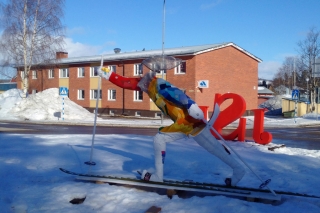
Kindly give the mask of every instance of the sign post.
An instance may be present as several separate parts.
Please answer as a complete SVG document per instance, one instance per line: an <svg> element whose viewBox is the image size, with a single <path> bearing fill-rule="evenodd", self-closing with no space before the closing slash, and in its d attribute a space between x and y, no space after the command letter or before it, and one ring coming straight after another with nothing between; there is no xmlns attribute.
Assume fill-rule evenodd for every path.
<svg viewBox="0 0 320 213"><path fill-rule="evenodd" d="M62 98L62 120L64 120L64 97L68 96L68 88L66 87L60 87L59 90L59 94Z"/></svg>
<svg viewBox="0 0 320 213"><path fill-rule="evenodd" d="M296 123L297 108L297 101L299 98L299 90L295 89L293 90L292 91L292 100L295 100L295 106L294 119L294 123Z"/></svg>
<svg viewBox="0 0 320 213"><path fill-rule="evenodd" d="M318 119L318 115L319 111L318 113L318 108L320 101L320 87L318 87L317 90L317 121Z"/></svg>

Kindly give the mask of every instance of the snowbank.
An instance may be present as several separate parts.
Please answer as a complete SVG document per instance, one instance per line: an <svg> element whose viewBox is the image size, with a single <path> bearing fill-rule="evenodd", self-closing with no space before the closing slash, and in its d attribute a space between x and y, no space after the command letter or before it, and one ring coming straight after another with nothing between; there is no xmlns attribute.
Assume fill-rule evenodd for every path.
<svg viewBox="0 0 320 213"><path fill-rule="evenodd" d="M59 119L60 112L62 117L62 97L59 96L59 88L51 88L35 94L30 95L26 98L22 98L22 91L17 89L11 89L0 95L0 118L4 119L13 120L55 121ZM64 116L63 116L65 120L94 120L94 115L82 107L72 101L66 96L64 99Z"/></svg>

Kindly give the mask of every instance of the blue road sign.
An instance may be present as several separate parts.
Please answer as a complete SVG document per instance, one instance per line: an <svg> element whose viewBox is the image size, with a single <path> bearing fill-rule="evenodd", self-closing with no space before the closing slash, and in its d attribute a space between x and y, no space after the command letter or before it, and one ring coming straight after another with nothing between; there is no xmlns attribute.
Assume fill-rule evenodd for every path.
<svg viewBox="0 0 320 213"><path fill-rule="evenodd" d="M59 95L62 96L68 96L68 88L66 87L60 87L59 90Z"/></svg>
<svg viewBox="0 0 320 213"><path fill-rule="evenodd" d="M299 100L299 90L295 89L293 90L292 91L292 100Z"/></svg>

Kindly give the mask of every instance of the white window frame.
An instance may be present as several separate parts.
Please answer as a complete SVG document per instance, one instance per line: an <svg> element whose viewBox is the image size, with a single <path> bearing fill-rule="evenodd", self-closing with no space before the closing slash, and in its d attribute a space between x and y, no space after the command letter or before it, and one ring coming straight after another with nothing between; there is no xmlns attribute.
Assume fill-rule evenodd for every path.
<svg viewBox="0 0 320 213"><path fill-rule="evenodd" d="M90 99L93 100L98 99L96 98L98 91L97 89L93 89L91 90L90 91ZM100 90L100 95L99 100L103 99L102 98L102 90Z"/></svg>
<svg viewBox="0 0 320 213"><path fill-rule="evenodd" d="M94 67L90 67L90 77L98 77L99 75L98 70L99 72L100 66L92 66Z"/></svg>
<svg viewBox="0 0 320 213"><path fill-rule="evenodd" d="M161 114L163 113L160 112L156 112L155 114L155 118L161 118Z"/></svg>
<svg viewBox="0 0 320 213"><path fill-rule="evenodd" d="M175 74L186 74L186 61L182 61L180 65L176 67L175 66L174 73ZM185 72L181 71L181 64L185 65L184 66L184 71Z"/></svg>
<svg viewBox="0 0 320 213"><path fill-rule="evenodd" d="M109 89L108 92L108 100L111 101L116 101L116 89Z"/></svg>
<svg viewBox="0 0 320 213"><path fill-rule="evenodd" d="M37 79L37 70L32 70L32 79Z"/></svg>
<svg viewBox="0 0 320 213"><path fill-rule="evenodd" d="M59 69L59 78L69 78L69 69L67 68L63 68Z"/></svg>
<svg viewBox="0 0 320 213"><path fill-rule="evenodd" d="M162 70L158 73L156 74L159 75L163 73L166 74L167 70ZM151 69L148 71L153 71Z"/></svg>
<svg viewBox="0 0 320 213"><path fill-rule="evenodd" d="M143 101L143 92L141 91L133 91L134 95L134 101ZM141 94L141 99L139 98L140 96L140 92Z"/></svg>
<svg viewBox="0 0 320 213"><path fill-rule="evenodd" d="M136 117L141 117L141 111L136 111L135 114Z"/></svg>
<svg viewBox="0 0 320 213"><path fill-rule="evenodd" d="M21 79L24 79L25 75L25 72L23 71L21 71L20 75L21 73Z"/></svg>
<svg viewBox="0 0 320 213"><path fill-rule="evenodd" d="M77 92L77 99L80 100L84 100L85 98L85 90L83 89L79 89Z"/></svg>
<svg viewBox="0 0 320 213"><path fill-rule="evenodd" d="M138 75L142 74L142 64L140 63L136 64L134 64L134 76L140 76Z"/></svg>
<svg viewBox="0 0 320 213"><path fill-rule="evenodd" d="M85 68L83 67L78 67L78 78L82 78L85 77Z"/></svg>
<svg viewBox="0 0 320 213"><path fill-rule="evenodd" d="M54 78L54 69L49 69L48 72L48 78L50 79Z"/></svg>
<svg viewBox="0 0 320 213"><path fill-rule="evenodd" d="M115 73L116 73L116 65L109 65L108 68L109 70Z"/></svg>

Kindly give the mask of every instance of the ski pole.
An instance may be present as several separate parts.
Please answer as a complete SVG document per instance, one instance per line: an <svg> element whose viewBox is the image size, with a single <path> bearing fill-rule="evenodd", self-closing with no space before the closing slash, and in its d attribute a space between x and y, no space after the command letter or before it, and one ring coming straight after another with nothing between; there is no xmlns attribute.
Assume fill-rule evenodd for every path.
<svg viewBox="0 0 320 213"><path fill-rule="evenodd" d="M214 129L213 126L210 125L210 127L219 138L223 141L223 145L224 145L228 148L232 150L232 151L249 169L261 182L260 188L264 187L265 185L268 188L273 195L277 196L273 189L271 189L268 185L268 184L271 180L269 179L265 181L263 181L261 177L253 171L253 170L242 158L233 148L227 145L225 140L224 139L217 131L217 130ZM208 122L206 120L202 120L207 124L208 126Z"/></svg>
<svg viewBox="0 0 320 213"><path fill-rule="evenodd" d="M90 174L90 170L92 165L96 165L96 163L92 161L93 154L94 142L96 130L97 113L98 111L98 104L100 96L100 87L101 81L101 77L99 74L98 84L98 88L96 102L95 115L94 120L94 124L92 140L91 151L90 156L90 160L84 163L90 166L89 168L89 172ZM103 54L101 57L101 68L103 65Z"/></svg>

